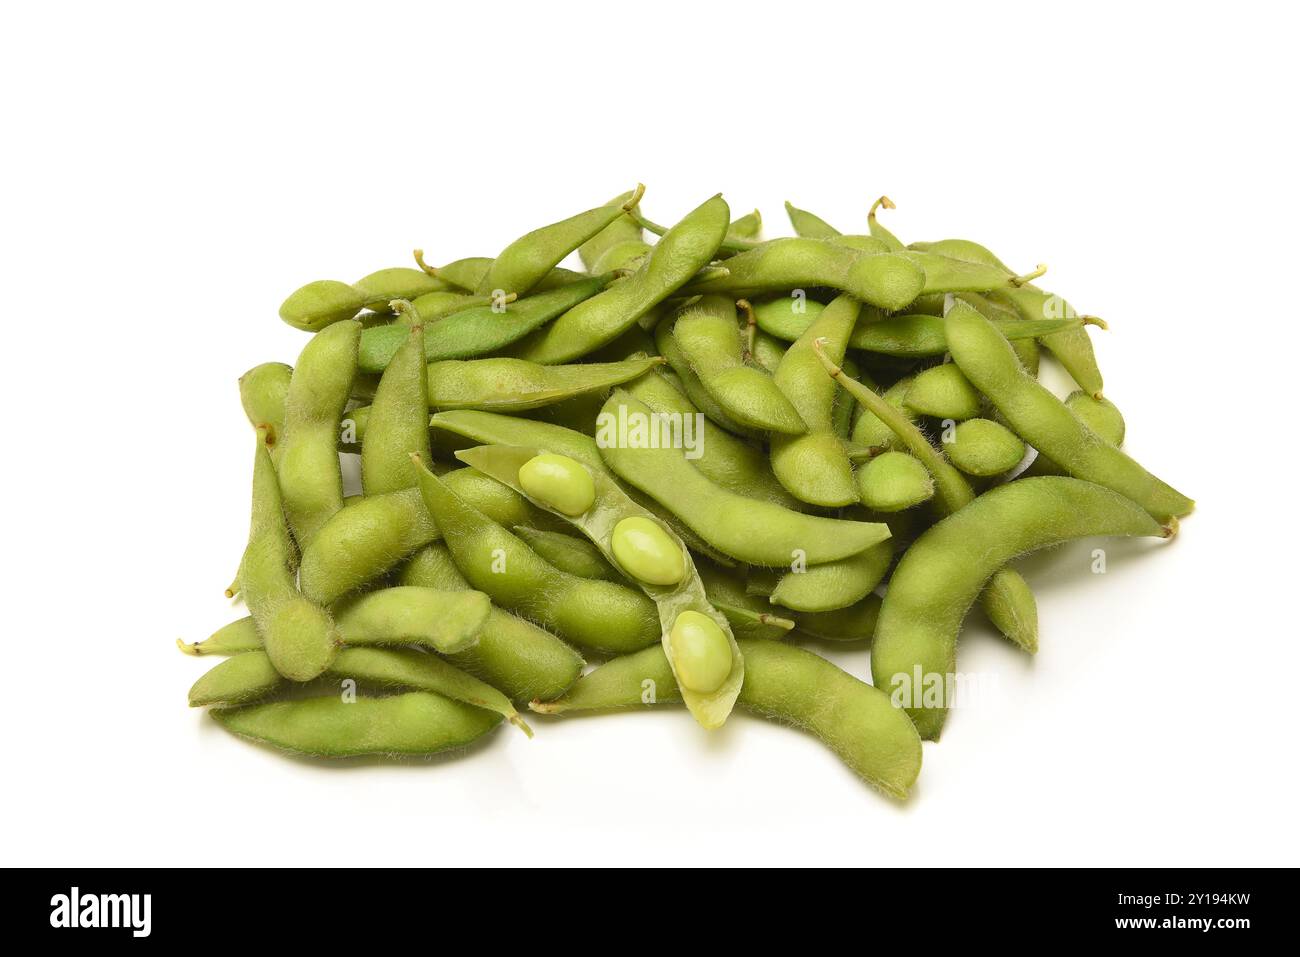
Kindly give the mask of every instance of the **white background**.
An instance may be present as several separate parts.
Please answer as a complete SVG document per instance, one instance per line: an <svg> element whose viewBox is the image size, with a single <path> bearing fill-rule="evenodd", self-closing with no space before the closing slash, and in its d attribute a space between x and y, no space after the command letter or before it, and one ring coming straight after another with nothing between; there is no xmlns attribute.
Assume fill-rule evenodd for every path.
<svg viewBox="0 0 1300 957"><path fill-rule="evenodd" d="M430 4L10 5L0 29L6 359L4 691L0 858L9 864L866 864L1295 864L1296 325L1295 32L1278 5L1058 5L802 3L792 4ZM431 261L491 254L520 233L603 201L640 180L649 185L643 209L667 222L722 189L736 214L761 206L771 235L788 232L780 203L788 198L853 232L881 192L899 204L884 222L906 240L974 237L1021 267L1049 263L1048 286L1112 325L1094 337L1110 395L1127 414L1130 452L1199 501L1172 544L1111 547L1108 575L1089 574L1090 541L1029 562L1042 620L1042 652L1031 662L971 621L960 648L960 667L999 675L998 706L955 713L941 744L926 744L920 785L902 807L865 788L812 738L742 716L709 737L682 712L538 722L535 741L505 729L472 754L430 763L335 766L287 758L231 738L185 703L185 691L206 665L174 650L243 612L221 598L246 536L251 441L234 380L258 361L293 361L305 338L275 317L281 298L310 278L353 279L425 247ZM867 676L866 650L838 650L835 660Z"/></svg>

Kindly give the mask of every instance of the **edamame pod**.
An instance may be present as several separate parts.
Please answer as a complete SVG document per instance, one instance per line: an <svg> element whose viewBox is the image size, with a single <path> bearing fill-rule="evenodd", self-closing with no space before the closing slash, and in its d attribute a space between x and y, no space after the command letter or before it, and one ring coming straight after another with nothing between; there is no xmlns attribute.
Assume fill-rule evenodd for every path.
<svg viewBox="0 0 1300 957"><path fill-rule="evenodd" d="M315 336L302 351L292 374L285 402L285 417L277 464L286 517L300 547L304 547L325 522L342 508L342 478L337 446L340 423L356 371L356 359L361 323L349 321L336 323Z"/></svg>
<svg viewBox="0 0 1300 957"><path fill-rule="evenodd" d="M1026 452L1026 446L1021 439L1000 423L988 419L973 418L958 424L952 429L951 438L945 435L944 442L945 453L953 465L969 475L985 477L1008 472L1020 463Z"/></svg>
<svg viewBox="0 0 1300 957"><path fill-rule="evenodd" d="M421 465L419 478L426 506L442 530L444 539L464 576L476 588L487 593L494 602L533 619L580 646L611 655L640 649L658 640L659 631L653 603L638 592L610 582L579 579L558 570L532 551L525 543L461 499L444 482Z"/></svg>
<svg viewBox="0 0 1300 957"><path fill-rule="evenodd" d="M626 210L629 205L634 211L639 204L641 190L637 189L621 194L610 201L608 205L625 207L620 216L579 247L579 256L585 269L591 273L599 273L622 268L649 252L651 245L645 242L642 228Z"/></svg>
<svg viewBox="0 0 1300 957"><path fill-rule="evenodd" d="M728 229L729 209L719 195L704 202L665 234L633 275L570 310L552 323L515 344L511 351L516 357L548 365L572 361L615 339L655 306L678 290L712 260Z"/></svg>
<svg viewBox="0 0 1300 957"><path fill-rule="evenodd" d="M285 363L271 362L260 364L247 371L239 380L241 404L251 425L267 427L266 442L273 462L277 462L280 454L285 415L285 408L293 369Z"/></svg>
<svg viewBox="0 0 1300 957"><path fill-rule="evenodd" d="M426 360L430 362L480 356L508 345L605 288L613 277L612 272L566 285L554 290L529 296L498 308L495 304L464 309L425 325L424 333ZM358 364L362 372L380 372L385 368L406 338L406 331L400 323L366 328L360 336Z"/></svg>
<svg viewBox="0 0 1300 957"><path fill-rule="evenodd" d="M341 638L328 612L299 593L294 582L295 550L286 521L279 487L274 469L264 443L264 430L259 428L255 455L252 514L249 537L240 568L240 585L247 606L275 669L286 678L296 681L308 681L322 673L336 654Z"/></svg>
<svg viewBox="0 0 1300 957"><path fill-rule="evenodd" d="M856 475L862 501L868 508L881 512L896 512L911 508L928 500L934 495L935 487L931 474L921 462L910 454L900 451L887 451L871 459Z"/></svg>
<svg viewBox="0 0 1300 957"><path fill-rule="evenodd" d="M390 303L395 300L412 301L430 293L451 291L455 287L445 280L430 275L422 270L409 267L392 267L372 272L352 285L366 297L368 307L381 314L391 313Z"/></svg>
<svg viewBox="0 0 1300 957"><path fill-rule="evenodd" d="M1133 499L1162 521L1190 513L1195 503L1147 471L1127 455L1089 430L1057 397L1024 372L1007 342L983 316L964 303L955 302L945 318L945 330L956 364L982 393L995 405L1013 430L1023 439L1048 456L1075 477L1105 485Z"/></svg>
<svg viewBox="0 0 1300 957"><path fill-rule="evenodd" d="M910 314L885 317L875 321L859 322L849 340L849 348L896 356L918 358L943 355L947 350L947 343L943 333L942 317ZM1000 333L1010 340L1032 339L1085 325L1085 318L1076 319L1002 320L995 323Z"/></svg>
<svg viewBox="0 0 1300 957"><path fill-rule="evenodd" d="M813 213L796 207L786 200L785 207L788 217L797 236L806 238L825 239L833 238L841 235L840 231Z"/></svg>
<svg viewBox="0 0 1300 957"><path fill-rule="evenodd" d="M623 215L623 203L598 207L528 233L512 242L495 258L478 283L475 291L480 295L525 295L568 255ZM644 187L639 187L632 201L637 201Z"/></svg>
<svg viewBox="0 0 1300 957"><path fill-rule="evenodd" d="M526 701L557 696L569 687L581 673L585 663L580 655L559 638L526 620L493 605L474 645L446 656L459 667L501 689L512 701ZM468 592L471 587L454 563L445 544L438 542L421 548L404 564L398 577L398 584Z"/></svg>
<svg viewBox="0 0 1300 957"><path fill-rule="evenodd" d="M924 291L925 271L902 253L867 253L832 240L794 238L773 240L727 260L728 276L692 284L683 291L688 295L722 293L739 296L828 285L860 300L890 311L902 309Z"/></svg>
<svg viewBox="0 0 1300 957"><path fill-rule="evenodd" d="M588 393L602 391L635 378L664 362L663 358L655 356L612 363L597 363L546 366L519 359L501 358L470 360L450 360L432 363L427 366L428 400L430 408L447 409L476 409L490 411L517 411L537 408Z"/></svg>
<svg viewBox="0 0 1300 957"><path fill-rule="evenodd" d="M905 552L890 581L873 644L871 665L875 687L889 691L908 710L923 738L937 739L955 686L955 646L962 619L990 576L1010 560L1027 552L1080 537L1107 535L1169 537L1173 529L1163 528L1136 503L1103 486L1071 478L1043 477L1012 482L987 492L927 531Z"/></svg>
<svg viewBox="0 0 1300 957"><path fill-rule="evenodd" d="M773 378L776 385L795 406L807 430L806 434L792 437L773 435L770 444L772 470L783 486L799 500L822 507L840 507L859 501L851 464L842 438L835 430L833 412L835 396L838 391L833 380L818 374L820 362L812 346L813 341L821 340L823 349L837 362L842 362L849 337L858 318L861 304L845 294L833 301L785 354Z"/></svg>
<svg viewBox="0 0 1300 957"><path fill-rule="evenodd" d="M663 648L690 711L703 728L719 728L729 715L745 676L743 659L726 617L713 607L696 572L686 545L652 514L639 506L602 470L588 469L575 459L567 459L570 474L550 473L544 483L529 483L529 467L544 455L534 448L507 446L484 446L459 452L458 458L529 497L533 503L562 516L585 534L612 566L620 569L653 600L659 614ZM581 510L564 507L572 485L591 486L592 493Z"/></svg>
<svg viewBox="0 0 1300 957"><path fill-rule="evenodd" d="M861 601L882 581L893 560L894 544L892 540L887 540L842 560L811 566L797 571L792 570L781 576L770 596L770 603L797 611L810 612L826 612L846 608Z"/></svg>
<svg viewBox="0 0 1300 957"><path fill-rule="evenodd" d="M512 531L544 559L562 571L581 578L601 579L616 582L623 582L623 576L605 560L598 549L587 539L560 532L535 529L524 526L515 526Z"/></svg>
<svg viewBox="0 0 1300 957"><path fill-rule="evenodd" d="M501 722L501 715L427 692L415 692L379 698L360 697L350 702L336 695L212 710L210 714L222 726L236 735L296 753L326 757L345 757L370 754L428 755L464 746L488 733Z"/></svg>
<svg viewBox="0 0 1300 957"><path fill-rule="evenodd" d="M673 337L702 384L722 408L728 417L752 429L782 433L801 434L806 427L798 411L765 370L745 364L734 302L724 297L706 295L683 311L676 320L672 331Z"/></svg>
<svg viewBox="0 0 1300 957"><path fill-rule="evenodd" d="M742 708L778 723L792 725L819 737L858 777L894 798L903 799L921 771L921 742L904 712L892 705L888 695L856 679L824 659L808 651L771 641L745 640L739 643L746 660L746 679L737 701ZM579 680L563 699L532 704L533 710L547 714L632 708L681 700L662 648L652 648L605 663Z"/></svg>
<svg viewBox="0 0 1300 957"><path fill-rule="evenodd" d="M957 365L949 362L922 371L914 377L903 399L905 405L915 413L941 419L951 419L961 421L978 416L984 407L983 398Z"/></svg>
<svg viewBox="0 0 1300 957"><path fill-rule="evenodd" d="M1090 430L1105 441L1117 446L1122 446L1125 435L1125 422L1117 406L1107 398L1096 399L1082 390L1077 390L1066 397L1065 404ZM1065 474L1065 470L1040 452L1024 472L1024 476Z"/></svg>
<svg viewBox="0 0 1300 957"><path fill-rule="evenodd" d="M682 520L690 529L726 555L751 564L782 567L801 556L810 564L836 560L859 552L889 537L888 528L880 524L837 520L802 514L768 502L745 498L716 485L692 466L681 448L673 448L670 436L667 444L652 410L623 391L614 393L602 410L597 442L606 465L621 479L642 490Z"/></svg>
<svg viewBox="0 0 1300 957"><path fill-rule="evenodd" d="M476 591L448 591L410 586L398 586L377 590L361 596L334 609L338 627L348 645L379 645L412 644L424 645L442 653L451 654L473 645L488 616L491 603L487 595Z"/></svg>
<svg viewBox="0 0 1300 957"><path fill-rule="evenodd" d="M406 341L384 370L366 421L361 450L361 476L363 492L368 496L398 491L415 486L416 482L409 456L412 452L421 454L426 460L430 457L428 398L423 327L416 325L408 330Z"/></svg>

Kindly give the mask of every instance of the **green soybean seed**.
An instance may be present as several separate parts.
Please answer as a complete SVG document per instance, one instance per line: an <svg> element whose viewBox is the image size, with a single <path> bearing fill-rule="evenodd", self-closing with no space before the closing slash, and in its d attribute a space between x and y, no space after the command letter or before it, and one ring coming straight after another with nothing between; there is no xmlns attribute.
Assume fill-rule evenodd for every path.
<svg viewBox="0 0 1300 957"><path fill-rule="evenodd" d="M222 726L236 735L296 753L330 757L346 757L371 754L428 755L464 746L488 733L501 722L501 715L427 692L413 692L381 698L360 697L350 702L337 695L251 705L242 707L215 709L209 713Z"/></svg>
<svg viewBox="0 0 1300 957"><path fill-rule="evenodd" d="M915 376L904 398L904 403L915 413L943 419L947 418L960 421L978 416L984 407L983 398L955 363L946 363L925 370Z"/></svg>
<svg viewBox="0 0 1300 957"><path fill-rule="evenodd" d="M670 656L679 685L684 689L701 694L711 694L719 689L726 680L732 668L732 654L725 634L714 620L698 612L687 610L678 614L669 634Z"/></svg>
<svg viewBox="0 0 1300 957"><path fill-rule="evenodd" d="M542 504L570 517L583 514L591 507L595 498L595 487L589 472L577 461L566 456L554 454L542 454L531 459L519 469L518 482L525 493Z"/></svg>
<svg viewBox="0 0 1300 957"><path fill-rule="evenodd" d="M857 474L857 478L862 500L867 507L884 512L895 512L910 508L929 500L935 491L933 478L921 462L905 452L888 451L870 460Z"/></svg>
<svg viewBox="0 0 1300 957"><path fill-rule="evenodd" d="M637 580L652 585L669 586L679 584L686 575L685 556L681 547L677 545L658 522L639 516L632 516L623 519L615 525L610 540L610 546L619 567Z"/></svg>
<svg viewBox="0 0 1300 957"><path fill-rule="evenodd" d="M1020 438L998 422L981 418L973 418L955 425L951 438L944 441L944 451L953 465L970 475L981 476L991 476L1009 471L1021 462L1026 452L1026 446Z"/></svg>

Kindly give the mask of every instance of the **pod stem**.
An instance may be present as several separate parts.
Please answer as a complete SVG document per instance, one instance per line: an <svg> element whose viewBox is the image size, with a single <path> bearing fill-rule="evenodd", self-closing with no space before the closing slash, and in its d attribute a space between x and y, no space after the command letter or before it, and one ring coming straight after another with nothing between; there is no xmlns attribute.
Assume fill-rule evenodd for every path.
<svg viewBox="0 0 1300 957"><path fill-rule="evenodd" d="M561 713L567 709L567 705L560 700L545 702L535 699L529 703L529 709L535 713L544 714L557 714Z"/></svg>
<svg viewBox="0 0 1300 957"><path fill-rule="evenodd" d="M416 248L413 252L413 256L418 267L429 276L436 278L440 278L436 267L428 265L424 259L424 254L422 249Z"/></svg>
<svg viewBox="0 0 1300 957"><path fill-rule="evenodd" d="M530 727L517 712L512 712L506 716L509 722L524 732L528 739L534 738L534 733Z"/></svg>
<svg viewBox="0 0 1300 957"><path fill-rule="evenodd" d="M746 357L752 357L755 347L757 327L756 315L751 303L743 298L736 301L736 305L746 319Z"/></svg>
<svg viewBox="0 0 1300 957"><path fill-rule="evenodd" d="M1017 276L1012 276L1009 281L1015 286L1022 286L1045 274L1048 268L1046 264L1039 263L1034 270L1028 273Z"/></svg>
<svg viewBox="0 0 1300 957"><path fill-rule="evenodd" d="M1096 326L1104 330L1108 330L1109 326L1107 322L1100 317L1088 315L1080 317L1085 326L1090 325Z"/></svg>
<svg viewBox="0 0 1300 957"><path fill-rule="evenodd" d="M868 222L875 222L877 210L881 208L892 210L897 208L894 202L887 196L882 195L871 205L868 215Z"/></svg>
<svg viewBox="0 0 1300 957"><path fill-rule="evenodd" d="M643 183L638 183L631 197L622 206L623 210L628 213L633 213L636 209L644 195L646 187Z"/></svg>
<svg viewBox="0 0 1300 957"><path fill-rule="evenodd" d="M183 642L183 639L177 638L176 641L177 646L184 654L192 656L199 656L202 654L198 642L190 643Z"/></svg>

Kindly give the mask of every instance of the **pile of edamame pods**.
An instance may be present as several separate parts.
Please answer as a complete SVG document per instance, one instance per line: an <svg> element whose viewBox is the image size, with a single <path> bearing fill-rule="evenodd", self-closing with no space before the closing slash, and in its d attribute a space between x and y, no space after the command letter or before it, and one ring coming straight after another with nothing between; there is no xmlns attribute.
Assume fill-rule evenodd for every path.
<svg viewBox="0 0 1300 957"><path fill-rule="evenodd" d="M666 230L641 215L643 187L520 237L492 257L382 269L353 282L315 280L289 295L279 315L311 335L294 365L259 364L238 381L253 436L252 524L230 594L248 613L182 650L225 658L195 682L188 697L232 733L293 752L323 756L426 755L467 745L506 722L533 736L519 709L550 715L684 705L704 729L721 727L735 707L812 733L867 783L903 798L919 774L923 739L937 739L951 704L957 634L973 604L1028 655L1038 648L1036 600L1012 560L1033 550L1087 535L1169 537L1193 503L1121 451L1125 422L1103 391L1088 328L1102 326L1035 282L1044 269L1019 274L979 243L958 238L905 244L877 220L886 198L871 207L862 233L844 234L813 214L786 204L795 237L763 239L758 212L734 219L716 194ZM870 684L800 645L805 638L870 646ZM1037 380L1046 353L1079 387L1062 400ZM341 455L360 456L360 491L345 491ZM576 251L582 271L560 267Z"/></svg>

